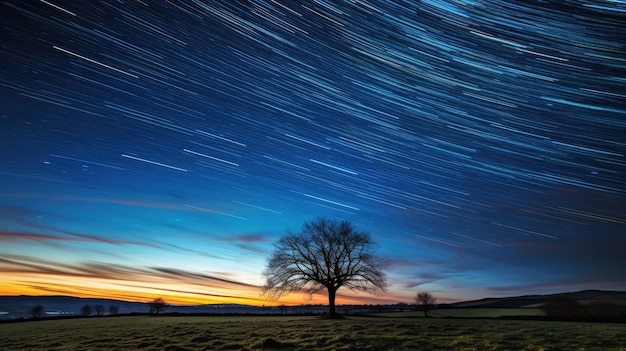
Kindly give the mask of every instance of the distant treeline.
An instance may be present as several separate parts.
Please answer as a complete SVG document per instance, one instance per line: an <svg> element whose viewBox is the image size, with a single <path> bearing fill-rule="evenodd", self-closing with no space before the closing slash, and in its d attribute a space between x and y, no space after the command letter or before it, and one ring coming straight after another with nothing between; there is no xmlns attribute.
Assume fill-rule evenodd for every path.
<svg viewBox="0 0 626 351"><path fill-rule="evenodd" d="M558 320L593 321L610 322L626 322L626 305L617 304L606 302L592 302L588 304L581 304L579 301L563 297L559 297L548 301L541 307L545 314L545 319Z"/></svg>

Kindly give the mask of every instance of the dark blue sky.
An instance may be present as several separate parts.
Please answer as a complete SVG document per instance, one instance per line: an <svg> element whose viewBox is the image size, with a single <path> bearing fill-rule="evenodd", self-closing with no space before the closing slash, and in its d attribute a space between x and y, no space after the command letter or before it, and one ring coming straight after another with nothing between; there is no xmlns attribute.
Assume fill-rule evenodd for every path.
<svg viewBox="0 0 626 351"><path fill-rule="evenodd" d="M348 220L374 237L379 254L392 259L389 294L373 300L345 293L339 302L410 302L416 290L427 290L444 300L590 289L626 289L626 72L626 4L607 1L398 1L63 1L9 0L0 4L2 30L0 92L0 223L2 292L37 294L56 293L136 299L163 295L174 301L227 301L263 303L258 294L264 264L277 237L319 216ZM302 303L303 297L292 297L284 302Z"/></svg>

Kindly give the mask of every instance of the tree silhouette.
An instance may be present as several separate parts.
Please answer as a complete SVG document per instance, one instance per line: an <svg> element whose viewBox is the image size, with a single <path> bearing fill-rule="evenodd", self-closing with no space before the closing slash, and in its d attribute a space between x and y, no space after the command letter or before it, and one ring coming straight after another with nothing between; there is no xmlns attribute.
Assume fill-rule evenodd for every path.
<svg viewBox="0 0 626 351"><path fill-rule="evenodd" d="M149 310L151 314L155 314L158 315L158 314L166 309L168 305L167 304L162 298L157 298L155 299L149 303Z"/></svg>
<svg viewBox="0 0 626 351"><path fill-rule="evenodd" d="M36 319L42 317L45 312L45 309L43 305L42 304L38 304L36 305L30 309L30 314L33 319Z"/></svg>
<svg viewBox="0 0 626 351"><path fill-rule="evenodd" d="M109 315L117 315L119 312L119 307L115 305L111 305L108 307Z"/></svg>
<svg viewBox="0 0 626 351"><path fill-rule="evenodd" d="M288 232L279 239L263 273L266 280L261 292L271 299L276 299L282 295L304 290L312 294L326 288L329 302L328 317L336 317L335 302L337 290L342 287L355 291L361 291L375 294L384 292L387 286L385 271L388 263L370 252L370 247L373 243L368 233L356 231L348 221L339 221L322 218L304 224L299 234Z"/></svg>
<svg viewBox="0 0 626 351"><path fill-rule="evenodd" d="M80 314L84 316L90 316L93 312L93 308L89 305L85 305L81 307Z"/></svg>
<svg viewBox="0 0 626 351"><path fill-rule="evenodd" d="M416 302L416 305L421 306L421 307L424 312L424 316L428 318L428 310L432 308L432 307L436 301L436 298L431 294L427 292L418 292L414 298Z"/></svg>
<svg viewBox="0 0 626 351"><path fill-rule="evenodd" d="M100 316L104 315L105 309L102 305L99 304L94 306L93 311L95 315Z"/></svg>

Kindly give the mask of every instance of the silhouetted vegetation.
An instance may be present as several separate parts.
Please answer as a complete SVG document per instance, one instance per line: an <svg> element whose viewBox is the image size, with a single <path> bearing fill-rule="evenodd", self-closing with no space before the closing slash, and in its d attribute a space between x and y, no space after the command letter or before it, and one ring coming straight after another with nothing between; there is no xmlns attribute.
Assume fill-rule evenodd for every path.
<svg viewBox="0 0 626 351"><path fill-rule="evenodd" d="M80 314L83 316L88 316L92 315L93 311L93 308L89 305L85 305L81 307Z"/></svg>
<svg viewBox="0 0 626 351"><path fill-rule="evenodd" d="M45 312L45 309L43 305L41 304L37 304L31 308L29 312L30 312L31 318L35 319L39 318L43 316Z"/></svg>
<svg viewBox="0 0 626 351"><path fill-rule="evenodd" d="M578 301L564 297L557 297L545 303L542 308L547 317L575 317L581 314L582 307Z"/></svg>
<svg viewBox="0 0 626 351"><path fill-rule="evenodd" d="M552 319L565 320L588 321L612 321L617 322L626 320L626 306L616 304L600 302L593 302L589 304L582 304L575 300L562 297L557 297L545 303L542 308L546 316Z"/></svg>
<svg viewBox="0 0 626 351"><path fill-rule="evenodd" d="M585 307L583 313L590 316L595 318L596 320L619 321L626 321L626 306L610 303L605 303L593 302Z"/></svg>
<svg viewBox="0 0 626 351"><path fill-rule="evenodd" d="M149 313L158 315L160 313L164 311L167 307L168 306L166 302L161 298L157 298L155 299L149 303Z"/></svg>
<svg viewBox="0 0 626 351"><path fill-rule="evenodd" d="M119 312L119 307L114 305L110 305L108 308L109 315L117 315Z"/></svg>
<svg viewBox="0 0 626 351"><path fill-rule="evenodd" d="M426 317L430 317L428 315L428 310L432 309L432 308L436 301L436 299L433 295L428 292L418 292L415 296L414 298L419 309L421 309L424 313L425 318Z"/></svg>
<svg viewBox="0 0 626 351"><path fill-rule="evenodd" d="M93 309L93 313L97 316L103 316L105 312L105 307L99 304L97 305L95 305Z"/></svg>
<svg viewBox="0 0 626 351"><path fill-rule="evenodd" d="M375 256L370 250L372 243L369 234L355 230L350 222L320 218L304 224L299 234L289 232L279 239L263 273L266 280L262 293L272 299L288 293L305 290L310 294L327 289L329 302L328 317L336 317L335 300L337 290L343 286L351 290L372 293L383 293L387 285L384 271L387 267L386 261Z"/></svg>

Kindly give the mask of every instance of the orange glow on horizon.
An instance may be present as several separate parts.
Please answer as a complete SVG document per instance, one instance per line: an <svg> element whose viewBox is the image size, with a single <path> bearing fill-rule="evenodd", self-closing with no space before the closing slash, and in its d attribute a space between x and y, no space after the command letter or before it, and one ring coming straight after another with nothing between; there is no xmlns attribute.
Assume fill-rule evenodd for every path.
<svg viewBox="0 0 626 351"><path fill-rule="evenodd" d="M169 268L136 267L116 264L84 263L61 263L35 258L14 255L5 257L5 266L0 268L3 277L0 286L3 295L61 295L86 298L103 298L134 302L148 302L156 298L163 298L167 303L179 305L220 304L237 304L257 306L328 304L328 299L325 290L311 296L305 292L292 293L277 300L270 300L261 295L260 277L251 275L245 276L234 274L207 273ZM340 289L337 295L336 304L387 304L410 300L402 296L390 294L383 296L374 296L366 294L358 294L345 289Z"/></svg>
<svg viewBox="0 0 626 351"><path fill-rule="evenodd" d="M198 287L184 286L178 284L142 287L140 282L135 282L135 287L125 288L116 288L98 281L82 282L87 284L76 285L56 279L56 282L50 281L27 282L7 279L0 283L0 289L4 295L18 295L45 296L58 295L85 298L98 298L118 300L132 302L148 302L156 298L163 298L167 303L177 305L226 304L238 304L256 306L273 306L286 305L290 306L305 305L328 305L328 300L326 292L322 291L311 296L305 292L299 292L285 295L277 300L268 300L261 295L260 289L234 290L220 289L219 294L214 291L200 291ZM349 304L375 304L396 303L401 301L364 294L357 294L340 288L336 301L336 305Z"/></svg>

